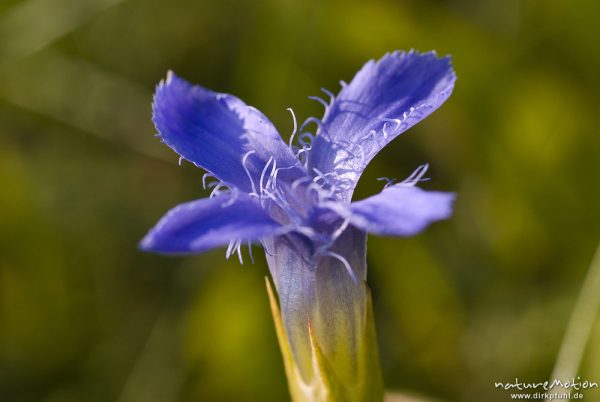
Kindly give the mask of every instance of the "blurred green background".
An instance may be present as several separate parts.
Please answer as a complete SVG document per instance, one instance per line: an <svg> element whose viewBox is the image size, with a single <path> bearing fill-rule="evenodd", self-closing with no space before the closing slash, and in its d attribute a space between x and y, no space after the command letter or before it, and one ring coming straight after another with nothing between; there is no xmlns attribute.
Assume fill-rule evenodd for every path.
<svg viewBox="0 0 600 402"><path fill-rule="evenodd" d="M322 87L337 91L340 78L348 81L365 61L395 49L437 50L441 54L452 54L459 80L452 98L438 111L387 147L366 170L355 197L363 198L381 189L380 176L406 178L420 163L431 163L426 188L458 192L455 216L412 239L369 239L369 282L373 290L386 387L443 401L504 401L509 397L493 387L494 381L540 381L549 377L575 300L600 237L600 112L600 5L599 1L437 0L418 1L292 0L239 1L143 0L1 0L0 9L0 402L66 402L287 401L287 390L264 287L265 264L262 255L254 266L225 260L223 250L181 259L139 253L135 244L166 210L178 203L203 196L200 171L189 164L179 167L176 155L156 139L149 112L154 85L170 70L214 90L235 94L268 115L287 139L293 126L286 108L292 106L300 119L323 113L320 105L307 99ZM600 383L600 325L597 321L579 374ZM598 400L600 391L590 391L586 399Z"/></svg>

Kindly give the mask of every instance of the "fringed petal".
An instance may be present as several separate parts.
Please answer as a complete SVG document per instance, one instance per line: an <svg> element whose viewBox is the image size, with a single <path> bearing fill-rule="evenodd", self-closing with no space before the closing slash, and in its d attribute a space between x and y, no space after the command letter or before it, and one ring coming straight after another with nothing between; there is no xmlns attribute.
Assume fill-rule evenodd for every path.
<svg viewBox="0 0 600 402"><path fill-rule="evenodd" d="M349 84L345 85L335 99L327 107L310 152L308 166L311 174L316 171L326 174L333 172L341 188L340 197L349 202L354 188L362 172L374 156L393 139L426 117L440 106L451 94L456 77L449 57L438 58L434 52L422 54L414 51L389 53L379 60L366 63Z"/></svg>

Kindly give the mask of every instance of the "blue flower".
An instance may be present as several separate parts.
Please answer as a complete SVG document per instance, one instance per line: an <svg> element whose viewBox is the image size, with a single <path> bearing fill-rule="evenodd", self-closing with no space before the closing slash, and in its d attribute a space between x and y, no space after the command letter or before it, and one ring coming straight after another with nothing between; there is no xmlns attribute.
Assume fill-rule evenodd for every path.
<svg viewBox="0 0 600 402"><path fill-rule="evenodd" d="M315 98L326 106L323 119L309 118L296 131L296 125L289 145L283 142L275 127L261 112L229 94L216 93L199 86L193 86L171 73L157 87L153 107L153 119L161 139L184 159L208 171L203 180L212 179L213 190L210 197L181 204L168 212L141 242L141 249L162 253L197 253L228 244L227 256L237 253L242 258L241 246L259 241L263 246L281 305L281 315L297 368L307 382L312 373L311 340L306 327L310 323L324 354L334 366L355 359L362 329L365 325L366 233L390 236L414 236L432 222L451 216L454 194L423 190L417 187L427 167L422 165L405 181L395 184L390 181L380 193L360 201L350 202L359 177L373 157L389 142L437 109L451 94L456 79L449 57L439 58L433 52L422 54L412 51L389 53L379 60L366 63L349 84L343 82L338 96L324 90L330 99ZM306 130L310 124L315 124L315 136ZM358 374L349 368L348 379ZM341 336L348 342L338 342Z"/></svg>

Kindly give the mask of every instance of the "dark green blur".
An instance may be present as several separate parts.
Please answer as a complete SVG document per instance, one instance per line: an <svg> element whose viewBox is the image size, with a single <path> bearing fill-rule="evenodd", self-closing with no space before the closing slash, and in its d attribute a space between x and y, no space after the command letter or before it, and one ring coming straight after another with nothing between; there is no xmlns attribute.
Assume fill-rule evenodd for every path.
<svg viewBox="0 0 600 402"><path fill-rule="evenodd" d="M193 257L170 258L138 252L136 243L164 212L178 203L207 195L201 188L202 171L188 164L178 167L176 155L155 138L150 113L153 87L170 69L189 80L218 91L235 94L270 117L287 140L293 126L286 107L292 107L300 119L323 113L321 105L306 98L324 87L334 91L367 60L396 49L437 50L439 54L452 54L458 78L454 94L442 108L386 148L365 171L355 197L360 199L381 190L380 176L405 178L421 163L430 162L428 188L457 192L455 216L412 239L369 238L369 283L373 291L386 388L443 401L505 401L508 393L494 389L494 381L541 381L549 377L572 308L600 236L600 2L594 0L323 1L61 0L0 1L0 402L66 402L287 401L287 389L264 285L267 269L259 248L253 249L258 263L225 261L223 249ZM600 382L600 327L597 322L579 375ZM600 398L598 390L586 393L586 399Z"/></svg>

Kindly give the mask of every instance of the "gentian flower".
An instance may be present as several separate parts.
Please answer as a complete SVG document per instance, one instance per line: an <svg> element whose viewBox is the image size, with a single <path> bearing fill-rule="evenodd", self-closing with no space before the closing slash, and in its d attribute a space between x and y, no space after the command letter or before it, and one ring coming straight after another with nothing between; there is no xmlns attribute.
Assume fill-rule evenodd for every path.
<svg viewBox="0 0 600 402"><path fill-rule="evenodd" d="M432 222L450 217L454 194L423 190L416 186L428 167L420 166L408 179L396 184L390 180L380 194L351 203L352 194L359 178L370 161L388 143L438 108L451 94L456 79L449 57L439 58L433 52L422 54L412 51L388 53L379 60L366 63L349 84L341 82L342 88L337 95L323 89L329 100L314 98L325 106L323 119L309 118L297 129L294 115L294 132L288 144L284 143L274 126L261 112L235 97L192 85L172 73L157 88L153 105L153 120L162 140L185 160L207 171L203 180L212 179L210 197L181 204L168 212L140 243L141 249L168 254L199 253L228 244L227 257L236 253L242 261L242 247L259 241L263 246L279 302L268 285L280 344L294 401L380 401L383 396L369 293L366 284L366 233L389 236L413 236ZM311 123L317 128L314 135L306 129Z"/></svg>

